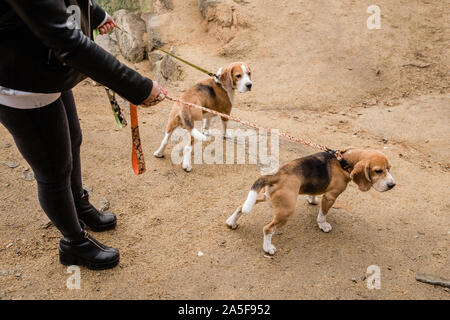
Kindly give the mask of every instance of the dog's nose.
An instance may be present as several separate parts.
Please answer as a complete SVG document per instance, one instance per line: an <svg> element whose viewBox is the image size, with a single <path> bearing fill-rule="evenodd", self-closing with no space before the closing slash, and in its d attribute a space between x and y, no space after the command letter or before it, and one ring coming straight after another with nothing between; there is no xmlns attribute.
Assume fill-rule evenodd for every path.
<svg viewBox="0 0 450 320"><path fill-rule="evenodd" d="M392 182L393 183L388 183L387 186L389 189L389 190L395 187L396 183Z"/></svg>
<svg viewBox="0 0 450 320"><path fill-rule="evenodd" d="M248 89L249 90L253 89L252 88L252 83L247 83L246 86Z"/></svg>

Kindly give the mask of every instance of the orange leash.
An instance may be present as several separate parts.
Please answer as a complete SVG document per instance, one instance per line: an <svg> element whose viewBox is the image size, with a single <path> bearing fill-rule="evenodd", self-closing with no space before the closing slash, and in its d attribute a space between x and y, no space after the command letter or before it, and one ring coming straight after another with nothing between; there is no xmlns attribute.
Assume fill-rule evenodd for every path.
<svg viewBox="0 0 450 320"><path fill-rule="evenodd" d="M142 174L146 171L146 167L141 142L139 130L138 115L136 106L130 103L131 132L132 134L132 163L133 169L136 175Z"/></svg>

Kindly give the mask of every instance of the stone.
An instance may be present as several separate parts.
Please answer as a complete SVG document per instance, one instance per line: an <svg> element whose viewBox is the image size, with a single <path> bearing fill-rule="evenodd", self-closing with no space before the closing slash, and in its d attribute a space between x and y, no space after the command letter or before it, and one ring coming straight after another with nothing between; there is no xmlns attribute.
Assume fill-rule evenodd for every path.
<svg viewBox="0 0 450 320"><path fill-rule="evenodd" d="M16 162L6 161L8 162L3 162L3 164L12 169L17 168L20 164Z"/></svg>
<svg viewBox="0 0 450 320"><path fill-rule="evenodd" d="M118 46L122 55L128 60L134 63L141 62L145 57L146 52L144 40L144 35L146 31L146 24L139 16L126 10L123 9L116 12L113 17L114 21L120 26L122 30L116 28L114 32L117 39Z"/></svg>
<svg viewBox="0 0 450 320"><path fill-rule="evenodd" d="M174 6L172 0L153 0L153 12L157 14L167 13L168 12L173 10L174 8Z"/></svg>
<svg viewBox="0 0 450 320"><path fill-rule="evenodd" d="M217 37L217 39L227 43L233 39L241 28L246 28L249 26L247 22L248 21L238 9L238 5L234 2L230 0L198 0L198 6L208 33Z"/></svg>
<svg viewBox="0 0 450 320"><path fill-rule="evenodd" d="M155 80L162 85L163 85L169 81L176 80L182 80L182 71L181 67L178 62L177 62L170 56L166 55L160 60L153 64L153 73Z"/></svg>
<svg viewBox="0 0 450 320"><path fill-rule="evenodd" d="M146 26L147 39L147 45L146 43L148 53L152 52L155 48L160 47L161 47L165 44L162 39L159 30L159 22L158 15L149 13L144 13L141 17L144 22Z"/></svg>
<svg viewBox="0 0 450 320"><path fill-rule="evenodd" d="M429 284L441 286L446 288L450 288L450 281L437 276L425 274L416 274L416 277L415 277L417 281Z"/></svg>
<svg viewBox="0 0 450 320"><path fill-rule="evenodd" d="M96 37L95 42L97 44L112 55L114 56L118 56L117 55L115 47L115 43L113 40L110 35L106 34L104 35L100 35Z"/></svg>
<svg viewBox="0 0 450 320"><path fill-rule="evenodd" d="M22 175L22 179L26 181L32 181L34 180L34 176L33 172L29 170L24 170L26 171L23 171Z"/></svg>
<svg viewBox="0 0 450 320"><path fill-rule="evenodd" d="M158 61L162 60L165 56L166 55L159 51L153 51L148 54L148 57L151 63L153 64L157 62Z"/></svg>
<svg viewBox="0 0 450 320"><path fill-rule="evenodd" d="M99 206L99 210L101 211L105 211L109 209L110 207L110 202L105 198L107 197L103 197L100 201Z"/></svg>

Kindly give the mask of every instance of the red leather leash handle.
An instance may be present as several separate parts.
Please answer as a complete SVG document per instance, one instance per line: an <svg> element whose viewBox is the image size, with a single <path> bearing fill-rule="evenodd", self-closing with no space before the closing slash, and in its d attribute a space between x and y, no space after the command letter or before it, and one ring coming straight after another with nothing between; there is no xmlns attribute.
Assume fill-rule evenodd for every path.
<svg viewBox="0 0 450 320"><path fill-rule="evenodd" d="M137 107L131 103L130 106L131 130L132 136L132 163L133 169L136 175L142 174L146 171L146 167L141 142L139 130L138 116L137 111Z"/></svg>

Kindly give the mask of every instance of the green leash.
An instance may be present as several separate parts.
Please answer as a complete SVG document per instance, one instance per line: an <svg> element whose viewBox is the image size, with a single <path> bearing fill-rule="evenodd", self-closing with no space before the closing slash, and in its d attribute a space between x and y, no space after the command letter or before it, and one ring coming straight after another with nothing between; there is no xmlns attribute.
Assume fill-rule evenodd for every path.
<svg viewBox="0 0 450 320"><path fill-rule="evenodd" d="M203 73L204 73L211 77L218 78L218 76L217 75L206 70L185 60L175 55L160 48L156 47L156 50L158 50L180 61Z"/></svg>
<svg viewBox="0 0 450 320"><path fill-rule="evenodd" d="M208 75L208 76L218 78L218 76L214 73L208 71L188 61L181 58L159 47L155 47L155 49L164 53L184 63L199 71ZM116 28L132 37L133 38L135 39L130 33L122 29L121 27L117 26L116 27Z"/></svg>

